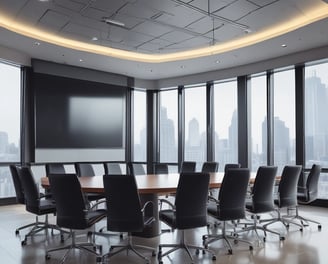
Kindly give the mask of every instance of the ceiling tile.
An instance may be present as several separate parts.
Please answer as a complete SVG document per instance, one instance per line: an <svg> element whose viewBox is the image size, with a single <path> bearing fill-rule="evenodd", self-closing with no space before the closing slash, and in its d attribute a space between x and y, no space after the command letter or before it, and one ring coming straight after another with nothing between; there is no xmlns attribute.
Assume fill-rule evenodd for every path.
<svg viewBox="0 0 328 264"><path fill-rule="evenodd" d="M222 9L214 13L217 14L215 15L221 16L230 20L235 21L239 20L239 19L248 14L251 12L252 12L258 8L259 7L245 0L238 0Z"/></svg>
<svg viewBox="0 0 328 264"><path fill-rule="evenodd" d="M172 43L176 43L190 39L194 37L193 35L183 32L173 31L171 32L170 32L161 36L161 38L166 40Z"/></svg>
<svg viewBox="0 0 328 264"><path fill-rule="evenodd" d="M66 24L70 21L70 19L67 15L51 10L47 10L43 16L41 18L39 22L42 25L48 26L52 28L56 28L60 29Z"/></svg>
<svg viewBox="0 0 328 264"><path fill-rule="evenodd" d="M146 21L138 25L134 28L133 29L134 32L144 33L144 32L148 35L155 37L158 37L171 31L173 30L169 28L158 24L150 21Z"/></svg>

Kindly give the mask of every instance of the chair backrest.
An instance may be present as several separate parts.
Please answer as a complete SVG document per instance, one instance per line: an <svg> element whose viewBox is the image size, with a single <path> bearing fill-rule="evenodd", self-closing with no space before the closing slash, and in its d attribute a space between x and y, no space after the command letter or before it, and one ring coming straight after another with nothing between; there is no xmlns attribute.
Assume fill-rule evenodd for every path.
<svg viewBox="0 0 328 264"><path fill-rule="evenodd" d="M182 173L191 173L195 172L196 168L196 162L184 161L183 160L180 171Z"/></svg>
<svg viewBox="0 0 328 264"><path fill-rule="evenodd" d="M122 174L122 171L120 165L117 163L113 163L107 162L105 163L104 164L104 170L105 174Z"/></svg>
<svg viewBox="0 0 328 264"><path fill-rule="evenodd" d="M318 183L321 171L321 166L316 164L313 164L311 169L309 173L306 181L307 197L307 202L311 202L317 199L318 193Z"/></svg>
<svg viewBox="0 0 328 264"><path fill-rule="evenodd" d="M219 202L218 219L223 220L234 220L241 219L245 217L245 205L246 195L250 177L250 173L249 169L245 168L238 168L236 169L229 169L224 175L221 186L219 192Z"/></svg>
<svg viewBox="0 0 328 264"><path fill-rule="evenodd" d="M283 207L296 206L297 204L297 188L298 180L302 170L302 166L297 165L291 166L288 165L284 167L279 184L278 191L278 205L279 207Z"/></svg>
<svg viewBox="0 0 328 264"><path fill-rule="evenodd" d="M13 182L15 190L16 195L16 199L17 203L24 204L25 204L25 200L23 188L19 177L19 172L18 172L20 168L15 165L11 165L9 166Z"/></svg>
<svg viewBox="0 0 328 264"><path fill-rule="evenodd" d="M63 164L61 163L48 163L45 165L46 175L48 176L50 174L65 174L65 169Z"/></svg>
<svg viewBox="0 0 328 264"><path fill-rule="evenodd" d="M95 176L95 173L92 164L88 163L75 163L75 167L76 173L78 177L87 176Z"/></svg>
<svg viewBox="0 0 328 264"><path fill-rule="evenodd" d="M200 227L207 225L207 204L209 185L209 173L181 173L178 184L177 189L175 201L176 211L176 227L179 229L184 229Z"/></svg>
<svg viewBox="0 0 328 264"><path fill-rule="evenodd" d="M274 210L274 200L273 196L274 190L275 180L277 172L277 166L260 166L257 171L255 181L252 190L252 203L253 209L251 210L255 213L260 213L269 212Z"/></svg>
<svg viewBox="0 0 328 264"><path fill-rule="evenodd" d="M141 209L141 205L136 182L134 175L103 175L103 181L104 187L108 214L107 221L107 229L111 231L124 232L135 232L142 231L144 227L144 221Z"/></svg>
<svg viewBox="0 0 328 264"><path fill-rule="evenodd" d="M168 174L168 165L164 163L156 163L154 166L155 175L156 174Z"/></svg>
<svg viewBox="0 0 328 264"><path fill-rule="evenodd" d="M129 166L130 174L135 175L144 175L146 174L145 169L144 170L143 164L139 163L129 163Z"/></svg>
<svg viewBox="0 0 328 264"><path fill-rule="evenodd" d="M241 166L241 164L237 163L227 163L226 165L225 163L224 171L226 174L227 170L236 168L240 168Z"/></svg>
<svg viewBox="0 0 328 264"><path fill-rule="evenodd" d="M18 171L19 177L24 193L25 200L26 210L30 212L35 213L40 210L39 209L40 205L40 199L39 201L40 196L39 189L36 183L32 172L30 168L23 166L25 167L21 167Z"/></svg>
<svg viewBox="0 0 328 264"><path fill-rule="evenodd" d="M57 225L61 227L67 228L78 229L83 229L87 227L87 222L84 211L86 209L85 206L84 196L81 189L81 186L76 174L51 174L48 176L52 192L52 196L55 201L56 205L56 217Z"/></svg>
<svg viewBox="0 0 328 264"><path fill-rule="evenodd" d="M201 171L205 173L217 172L219 167L219 163L217 162L204 162L202 168L202 170Z"/></svg>

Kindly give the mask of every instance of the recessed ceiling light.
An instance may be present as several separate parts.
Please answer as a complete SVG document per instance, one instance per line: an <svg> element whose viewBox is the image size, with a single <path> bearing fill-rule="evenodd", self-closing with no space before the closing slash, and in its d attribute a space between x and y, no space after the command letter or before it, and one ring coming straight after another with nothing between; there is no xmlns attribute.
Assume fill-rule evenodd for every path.
<svg viewBox="0 0 328 264"><path fill-rule="evenodd" d="M185 65L181 65L180 68L183 69L187 67Z"/></svg>
<svg viewBox="0 0 328 264"><path fill-rule="evenodd" d="M41 43L36 41L35 43L34 41L34 45L39 46L41 45Z"/></svg>
<svg viewBox="0 0 328 264"><path fill-rule="evenodd" d="M92 41L98 41L98 37L92 37Z"/></svg>
<svg viewBox="0 0 328 264"><path fill-rule="evenodd" d="M282 44L281 47L285 48L286 46L287 48L287 44Z"/></svg>
<svg viewBox="0 0 328 264"><path fill-rule="evenodd" d="M216 60L215 63L218 64L220 63L220 60Z"/></svg>
<svg viewBox="0 0 328 264"><path fill-rule="evenodd" d="M83 59L79 59L80 62L83 62Z"/></svg>

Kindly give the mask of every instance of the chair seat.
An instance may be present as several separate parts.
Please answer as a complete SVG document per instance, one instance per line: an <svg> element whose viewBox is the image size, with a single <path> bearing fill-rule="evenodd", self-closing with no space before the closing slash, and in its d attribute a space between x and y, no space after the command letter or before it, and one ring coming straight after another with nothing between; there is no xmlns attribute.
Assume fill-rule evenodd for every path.
<svg viewBox="0 0 328 264"><path fill-rule="evenodd" d="M218 214L217 208L217 204L214 202L209 202L207 206L207 210L210 215L217 216Z"/></svg>
<svg viewBox="0 0 328 264"><path fill-rule="evenodd" d="M91 226L103 218L105 217L103 216L108 214L107 213L105 209L99 209L95 210L91 210L87 212L86 216L88 224Z"/></svg>
<svg viewBox="0 0 328 264"><path fill-rule="evenodd" d="M159 219L167 224L174 229L176 229L176 219L174 211L169 209L167 210L161 210L159 213Z"/></svg>

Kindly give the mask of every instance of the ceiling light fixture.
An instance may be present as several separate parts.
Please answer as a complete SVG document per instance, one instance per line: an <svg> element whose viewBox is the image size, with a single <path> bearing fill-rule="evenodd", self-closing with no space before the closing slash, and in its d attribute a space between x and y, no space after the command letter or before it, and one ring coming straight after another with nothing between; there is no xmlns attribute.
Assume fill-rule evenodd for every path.
<svg viewBox="0 0 328 264"><path fill-rule="evenodd" d="M124 27L125 27L125 23L115 20L112 19L108 17L103 17L102 20L102 22L106 22L104 23L117 26Z"/></svg>

